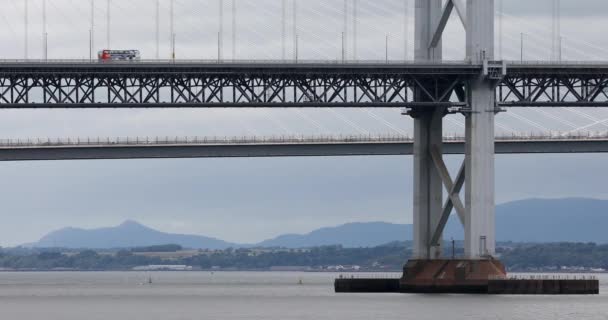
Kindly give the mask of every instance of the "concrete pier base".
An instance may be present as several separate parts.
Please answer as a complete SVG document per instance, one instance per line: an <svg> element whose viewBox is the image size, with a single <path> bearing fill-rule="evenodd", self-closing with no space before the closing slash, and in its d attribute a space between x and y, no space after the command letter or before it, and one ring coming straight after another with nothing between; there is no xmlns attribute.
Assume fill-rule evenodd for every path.
<svg viewBox="0 0 608 320"><path fill-rule="evenodd" d="M400 281L400 290L403 292L434 293L486 293L489 279L503 279L507 276L505 268L498 260L489 259L485 260L409 260L404 267L403 276Z"/></svg>
<svg viewBox="0 0 608 320"><path fill-rule="evenodd" d="M507 279L503 280L490 280L488 284L487 294L503 294L526 295L595 295L599 294L599 281L594 279L559 280L555 279Z"/></svg>
<svg viewBox="0 0 608 320"><path fill-rule="evenodd" d="M461 260L410 260L404 267L404 272L401 279L378 279L344 278L336 279L334 284L336 293L398 293L453 294L482 294L539 295L588 295L599 294L599 281L595 279L551 279L550 277L533 279L507 279L504 267L500 261L492 259L480 260Z"/></svg>

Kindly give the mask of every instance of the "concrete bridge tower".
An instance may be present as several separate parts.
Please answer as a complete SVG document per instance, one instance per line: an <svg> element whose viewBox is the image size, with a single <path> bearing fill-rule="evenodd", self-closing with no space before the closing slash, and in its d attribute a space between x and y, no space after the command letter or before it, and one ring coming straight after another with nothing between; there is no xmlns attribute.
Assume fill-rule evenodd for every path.
<svg viewBox="0 0 608 320"><path fill-rule="evenodd" d="M451 177L443 160L442 143L442 119L450 110L439 107L424 107L411 109L408 113L414 118L414 225L413 258L405 265L402 287L437 284L456 287L479 284L491 278L506 275L501 263L493 258L495 251L494 145L495 90L496 80L483 71L479 76L469 82L468 92L454 92L446 98L457 97L467 103L468 107L458 111L465 116L466 153L464 161L456 177ZM475 65L497 64L494 60L494 0L467 0L466 4L460 0L449 0L444 4L442 0L416 0L415 22L415 59L420 62L440 63L442 59L442 35L451 14L456 12L466 32L466 60ZM445 259L442 252L443 231L450 215L454 209L465 230L465 256L456 260ZM425 102L422 95L415 92L417 102ZM459 193L464 186L465 191L463 203ZM447 202L443 202L444 189L447 195Z"/></svg>
<svg viewBox="0 0 608 320"><path fill-rule="evenodd" d="M495 81L480 73L479 78L472 81L468 94L471 111L466 116L466 145L465 158L466 176L465 203L466 207L465 222L465 255L472 259L495 255L495 168L494 163L495 111ZM466 27L466 45L467 59L473 63L482 64L494 59L494 0L467 0Z"/></svg>
<svg viewBox="0 0 608 320"><path fill-rule="evenodd" d="M439 108L421 108L417 110L411 110L410 114L414 120L414 134L415 138L414 147L414 197L413 201L414 209L413 223L414 249L413 255L417 259L427 259L438 258L441 251L440 246L431 245L432 230L438 223L441 214L443 203L442 197L443 187L441 179L431 157L431 150L434 146L438 151L442 151L442 121L445 111ZM422 62L442 62L441 39L434 48L430 45L434 26L440 21L442 10L442 0L415 0L415 60ZM415 92L416 100L422 102L422 94Z"/></svg>

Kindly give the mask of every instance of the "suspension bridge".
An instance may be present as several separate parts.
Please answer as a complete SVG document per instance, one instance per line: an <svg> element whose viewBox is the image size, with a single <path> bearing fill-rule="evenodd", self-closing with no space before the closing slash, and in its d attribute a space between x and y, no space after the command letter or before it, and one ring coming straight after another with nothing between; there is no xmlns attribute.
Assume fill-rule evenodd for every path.
<svg viewBox="0 0 608 320"><path fill-rule="evenodd" d="M239 1L231 1L231 45L226 46L225 1L219 0L214 8L217 25L193 28L205 31L202 48L204 58L190 57L192 49L179 48L178 23L188 23L188 13L176 16L176 5L195 10L197 4L208 9L211 3L168 0L169 40L168 55L161 55L161 1L155 1L153 22L146 29L155 31L153 45L156 59L130 62L106 62L95 59L98 1L91 1L88 29L88 58L49 57L49 34L47 28L47 4L54 1L41 0L42 56L36 59L30 55L30 1L25 0L23 8L23 56L0 60L0 109L201 108L278 108L283 109L324 108L332 110L338 108L395 108L413 119L413 139L398 138L311 138L277 140L249 137L239 140L217 140L198 138L188 141L148 140L107 140L68 142L8 142L0 147L0 160L98 159L195 157L411 154L414 160L414 258L406 264L400 285L403 290L431 292L468 292L487 288L489 279L505 278L505 269L495 257L495 228L494 161L496 153L605 152L606 139L581 135L568 138L573 132L606 125L608 121L576 109L608 107L608 61L567 61L564 57L581 48L570 38L575 48L564 46L560 18L560 1L547 1L552 7L549 57L531 61L525 43L531 32L515 37L505 31L504 19L514 19L503 11L503 2L491 0L429 0L372 2L346 1L307 3L286 0L248 7L265 13L248 17L277 34L260 48L255 44L240 44L238 34L261 38L256 28L244 28L237 18ZM501 113L541 129L546 125L517 113L516 109L529 109L570 128L556 139L551 136L506 139L496 135L496 128L510 128L495 119ZM465 230L465 258L457 260L442 257L442 232L452 211L456 212ZM129 6L129 2L107 0L105 9L107 48L115 43L112 13L115 6ZM443 160L443 154L464 154L464 160L456 176L452 177ZM445 140L444 119L455 122L465 130L461 140ZM464 44L465 52L459 58L446 60L451 35ZM546 108L565 110L592 122L579 126L565 116L549 112ZM410 57L410 20L413 16L413 53ZM377 22L384 18L387 26L384 31ZM383 13L364 26L360 22ZM513 57L513 47L519 48L519 59ZM597 52L603 50L591 44L583 44ZM450 33L461 23L460 35ZM251 57L238 57L241 51L251 53ZM335 115L356 128L356 123ZM276 25L268 22L276 15ZM227 47L232 49L231 56L225 53ZM539 44L528 41L532 49ZM464 188L464 201L459 197Z"/></svg>

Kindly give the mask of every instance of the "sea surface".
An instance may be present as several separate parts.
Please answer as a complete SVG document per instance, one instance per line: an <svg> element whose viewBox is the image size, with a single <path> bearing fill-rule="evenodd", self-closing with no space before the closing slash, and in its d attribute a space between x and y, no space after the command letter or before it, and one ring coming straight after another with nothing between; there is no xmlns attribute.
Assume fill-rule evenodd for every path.
<svg viewBox="0 0 608 320"><path fill-rule="evenodd" d="M39 273L0 273L0 319L86 320L183 319L342 319L346 320L363 319L452 319L608 319L608 275L599 275L602 295L596 296L501 296L465 295L362 294L334 294L333 289L333 279L338 275L330 273L239 272L43 272ZM387 276L376 274L370 276Z"/></svg>

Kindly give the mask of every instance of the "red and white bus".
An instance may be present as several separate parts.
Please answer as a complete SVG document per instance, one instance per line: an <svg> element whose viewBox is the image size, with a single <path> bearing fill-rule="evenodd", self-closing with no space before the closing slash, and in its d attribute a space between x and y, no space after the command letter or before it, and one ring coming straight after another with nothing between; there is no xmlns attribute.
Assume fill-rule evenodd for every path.
<svg viewBox="0 0 608 320"><path fill-rule="evenodd" d="M98 57L99 61L104 61L102 62L111 61L139 61L141 58L139 50L107 50L98 51Z"/></svg>

